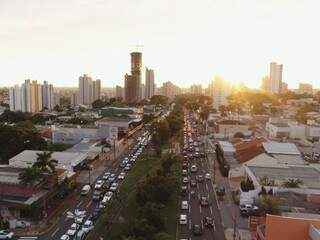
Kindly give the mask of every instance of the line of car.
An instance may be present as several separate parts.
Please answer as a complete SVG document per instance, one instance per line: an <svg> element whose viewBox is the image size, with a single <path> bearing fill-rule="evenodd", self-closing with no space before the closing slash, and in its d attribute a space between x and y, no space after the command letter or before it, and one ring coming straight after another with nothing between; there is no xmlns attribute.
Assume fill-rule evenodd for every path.
<svg viewBox="0 0 320 240"><path fill-rule="evenodd" d="M204 153L201 153L200 150L199 135L196 130L193 130L191 124L189 120L189 115L185 116L184 139L184 143L183 154L184 160L182 164L182 181L181 192L182 196L188 196L190 193L191 199L189 198L192 202L195 197L199 198L200 212L202 207L206 207L210 205L209 196L200 195L200 192L197 197L195 189L198 189L198 185L211 180L211 173L198 174L198 167L196 163L192 163L194 160L199 161L204 157ZM214 229L214 221L212 215L207 215L209 216L204 216L200 223L192 224L192 234L196 236L201 236L204 228ZM181 208L181 213L179 219L179 224L183 226L189 224L189 228L191 225L191 220L192 219L188 220L188 215L184 212L187 210L191 211L189 202L186 200L182 200L180 210ZM198 136L196 140L193 139L193 136ZM191 185L189 190L188 185Z"/></svg>
<svg viewBox="0 0 320 240"><path fill-rule="evenodd" d="M131 170L134 164L147 145L151 138L149 131L145 131L142 136L137 139L137 143L134 147L130 148L130 152L127 157L124 158L118 166L124 170L117 175L109 171L104 172L101 178L97 180L94 186L94 190L92 196L92 200L97 203L91 215L84 221L85 215L85 211L80 211L83 215L75 214L74 221L69 228L66 233L61 236L60 240L81 240L85 239L86 235L94 228L94 221L96 221L100 215L102 210L110 203L114 195L116 195L118 191L120 185L127 175L127 172ZM88 195L91 190L91 185L85 185L82 189L80 193L83 197L84 196Z"/></svg>

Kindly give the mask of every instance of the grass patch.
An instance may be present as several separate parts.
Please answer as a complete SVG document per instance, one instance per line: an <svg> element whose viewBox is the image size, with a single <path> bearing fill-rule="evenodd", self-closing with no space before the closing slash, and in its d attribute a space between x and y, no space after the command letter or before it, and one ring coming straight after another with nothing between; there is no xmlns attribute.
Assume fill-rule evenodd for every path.
<svg viewBox="0 0 320 240"><path fill-rule="evenodd" d="M125 208L121 210L121 215L127 216L134 213L134 207L132 202L135 202L135 195L133 189L132 191L133 186L136 186L136 183L145 177L147 172L151 169L160 164L160 159L156 158L149 158L146 160L138 160L121 185L119 194L119 198L122 199L130 190L131 192L128 198L125 202ZM95 240L102 236L104 237L108 237L108 239L120 239L113 237L117 231L115 230L122 225L118 224L113 224L110 231L106 233L106 227L108 219L108 213L112 208L115 204L114 200L104 211L98 220L93 232L92 230L86 239L89 240ZM126 209L127 213L124 211ZM131 211L130 209L131 206Z"/></svg>
<svg viewBox="0 0 320 240"><path fill-rule="evenodd" d="M177 222L179 191L179 187L176 192L173 193L167 205L163 210L163 217L164 215L166 220L165 223L165 232L176 238L176 226ZM136 192L135 190L130 193L127 199L124 207L121 211L121 216L125 223L129 223L134 222L138 213L139 206L136 202ZM108 239L113 240L119 240L121 236L125 233L126 229L126 224L113 224L110 229L108 233ZM143 171L144 177L139 180L142 180L145 178L147 174L153 174L156 170L160 168L160 159L156 159L154 163L153 167L149 168L149 171ZM180 169L180 161L178 161L173 165L173 170L176 176L180 177L181 172Z"/></svg>

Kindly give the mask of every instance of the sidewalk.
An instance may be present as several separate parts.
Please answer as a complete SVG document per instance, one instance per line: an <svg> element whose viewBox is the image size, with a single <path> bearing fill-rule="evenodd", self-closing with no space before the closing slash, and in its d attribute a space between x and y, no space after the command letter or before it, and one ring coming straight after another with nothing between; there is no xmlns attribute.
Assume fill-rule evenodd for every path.
<svg viewBox="0 0 320 240"><path fill-rule="evenodd" d="M215 163L215 185L218 186L224 186L226 191L226 193L224 197L224 200L219 201L221 217L222 219L222 223L225 228L233 228L234 226L234 216L236 216L236 223L237 229L248 229L248 219L246 218L241 217L238 205L236 205L233 201L229 183L228 178L225 177L221 175L216 157L215 153L210 153L209 155L208 153L208 158L211 170L212 168L213 170ZM212 149L209 143L208 145L208 149ZM211 141L210 138L209 141Z"/></svg>

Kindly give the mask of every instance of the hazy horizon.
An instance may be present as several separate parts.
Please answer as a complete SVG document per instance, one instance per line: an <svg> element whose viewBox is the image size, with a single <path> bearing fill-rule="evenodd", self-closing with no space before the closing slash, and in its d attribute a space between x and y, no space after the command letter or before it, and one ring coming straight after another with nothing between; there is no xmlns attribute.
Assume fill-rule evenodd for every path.
<svg viewBox="0 0 320 240"><path fill-rule="evenodd" d="M320 16L317 12L320 5L319 1L309 0L305 1L291 0L208 0L196 1L180 0L172 1L122 0L114 1L92 0L31 0L24 2L16 0L1 0L0 5L0 60L1 68L0 86L10 86L21 83L26 79L47 80L56 86L65 87L77 86L79 76L86 73L96 79L101 79L103 87L112 87L123 84L124 75L130 70L130 51L135 50L135 44L143 44L143 61L146 66L155 69L157 86L168 80L182 87L186 87L192 84L202 84L205 88L215 75L221 75L228 81L234 82L243 81L248 87L258 87L262 78L268 74L270 61L275 61L284 65L283 80L289 84L289 88L296 88L299 82L312 83L316 89L320 87L318 65L320 34L317 30Z"/></svg>

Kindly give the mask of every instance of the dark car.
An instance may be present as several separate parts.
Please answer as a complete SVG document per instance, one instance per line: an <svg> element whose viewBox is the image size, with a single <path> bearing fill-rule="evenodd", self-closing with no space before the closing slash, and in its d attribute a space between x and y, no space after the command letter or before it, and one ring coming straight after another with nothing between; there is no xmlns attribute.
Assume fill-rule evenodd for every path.
<svg viewBox="0 0 320 240"><path fill-rule="evenodd" d="M209 204L208 198L204 196L200 198L200 202L201 206L208 206Z"/></svg>
<svg viewBox="0 0 320 240"><path fill-rule="evenodd" d="M183 195L187 195L188 191L188 190L187 186L181 186L181 194Z"/></svg>
<svg viewBox="0 0 320 240"><path fill-rule="evenodd" d="M93 194L92 199L95 201L100 201L101 200L103 196L103 192L99 190L95 190Z"/></svg>
<svg viewBox="0 0 320 240"><path fill-rule="evenodd" d="M187 162L183 162L182 167L184 169L188 169L188 163Z"/></svg>
<svg viewBox="0 0 320 240"><path fill-rule="evenodd" d="M204 217L204 226L210 228L214 228L214 225L213 218L208 216L206 217Z"/></svg>
<svg viewBox="0 0 320 240"><path fill-rule="evenodd" d="M195 180L191 180L190 183L191 188L192 187L196 187L197 186L197 182Z"/></svg>
<svg viewBox="0 0 320 240"><path fill-rule="evenodd" d="M194 224L192 228L193 233L195 236L199 236L202 235L202 229L201 225L195 224Z"/></svg>
<svg viewBox="0 0 320 240"><path fill-rule="evenodd" d="M197 175L197 177L196 177L198 182L203 182L204 180L204 179L203 175Z"/></svg>
<svg viewBox="0 0 320 240"><path fill-rule="evenodd" d="M216 192L218 196L224 196L225 194L225 190L224 186L217 186L216 188Z"/></svg>

